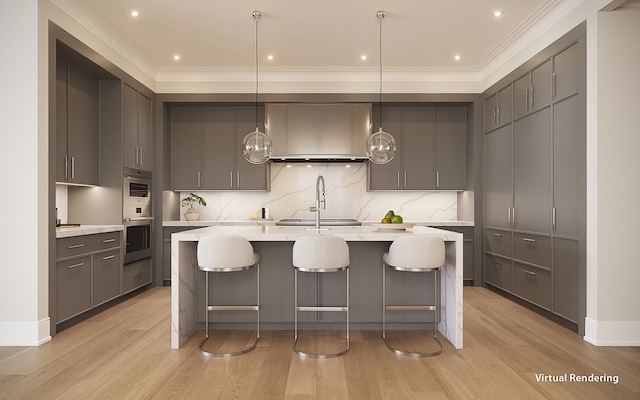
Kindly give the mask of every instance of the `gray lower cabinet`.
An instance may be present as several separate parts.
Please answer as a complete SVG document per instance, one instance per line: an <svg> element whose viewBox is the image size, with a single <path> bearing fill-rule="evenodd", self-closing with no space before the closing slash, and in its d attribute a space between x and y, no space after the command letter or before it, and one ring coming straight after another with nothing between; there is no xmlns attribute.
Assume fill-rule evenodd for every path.
<svg viewBox="0 0 640 400"><path fill-rule="evenodd" d="M55 298L55 319L56 323L64 321L101 304L120 296L122 279L121 232L108 232L110 233L97 234L56 239Z"/></svg>
<svg viewBox="0 0 640 400"><path fill-rule="evenodd" d="M188 230L195 229L194 227L164 227L163 230L163 280L165 285L170 285L171 281L171 235L174 233L180 232Z"/></svg>
<svg viewBox="0 0 640 400"><path fill-rule="evenodd" d="M551 270L531 265L521 263L514 261L513 266L513 286L512 293L530 302L548 310L551 309Z"/></svg>
<svg viewBox="0 0 640 400"><path fill-rule="evenodd" d="M382 112L382 122L383 130L393 135L396 140L398 149L395 157L391 162L381 165L369 163L368 176L369 190L466 190L466 141L467 129L466 116L467 110L466 106L410 106L392 106L374 110L373 122L375 127Z"/></svg>
<svg viewBox="0 0 640 400"><path fill-rule="evenodd" d="M553 304L552 308L553 312L573 322L578 322L578 290L579 252L577 240L569 239L553 238L553 266L552 270L553 284Z"/></svg>
<svg viewBox="0 0 640 400"><path fill-rule="evenodd" d="M254 107L195 106L173 106L170 111L171 189L176 190L269 190L269 163L255 165L246 161L242 154L242 140L248 133L256 131L256 112ZM260 107L258 126L264 132L264 109Z"/></svg>
<svg viewBox="0 0 640 400"><path fill-rule="evenodd" d="M474 227L470 226L439 226L438 229L461 233L463 234L463 279L466 281L473 281L474 273L474 244L473 240L474 232Z"/></svg>
<svg viewBox="0 0 640 400"><path fill-rule="evenodd" d="M501 256L485 253L485 272L485 282L491 285L509 292L512 290L512 260Z"/></svg>

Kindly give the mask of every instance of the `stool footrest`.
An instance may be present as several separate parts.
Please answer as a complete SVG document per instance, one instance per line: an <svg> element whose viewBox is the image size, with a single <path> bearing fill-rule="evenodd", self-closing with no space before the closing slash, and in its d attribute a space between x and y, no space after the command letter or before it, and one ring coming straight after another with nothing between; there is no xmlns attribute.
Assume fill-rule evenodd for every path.
<svg viewBox="0 0 640 400"><path fill-rule="evenodd" d="M258 311L258 306L244 306L238 305L218 306L211 305L207 306L207 311Z"/></svg>
<svg viewBox="0 0 640 400"><path fill-rule="evenodd" d="M298 306L300 307L296 307L296 311L303 312L316 312L320 311L335 312L345 312L347 311L347 307L342 306L344 307L337 306L339 307L323 306L317 306L313 307L309 306L310 307Z"/></svg>
<svg viewBox="0 0 640 400"><path fill-rule="evenodd" d="M436 307L435 306L423 305L418 305L414 306L388 306L384 307L385 311L435 311Z"/></svg>

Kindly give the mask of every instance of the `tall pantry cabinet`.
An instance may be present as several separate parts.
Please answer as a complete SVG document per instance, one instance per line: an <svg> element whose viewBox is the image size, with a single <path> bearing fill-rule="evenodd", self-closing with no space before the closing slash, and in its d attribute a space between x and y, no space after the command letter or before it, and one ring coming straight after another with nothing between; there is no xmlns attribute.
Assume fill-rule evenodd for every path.
<svg viewBox="0 0 640 400"><path fill-rule="evenodd" d="M549 312L551 317L570 322L580 333L584 333L584 281L585 163L585 38L574 31L541 53L534 59L542 60L525 71L519 69L495 86L499 89L485 93L484 176L485 187L484 200L484 255L485 283L533 304ZM506 116L504 110L512 111Z"/></svg>

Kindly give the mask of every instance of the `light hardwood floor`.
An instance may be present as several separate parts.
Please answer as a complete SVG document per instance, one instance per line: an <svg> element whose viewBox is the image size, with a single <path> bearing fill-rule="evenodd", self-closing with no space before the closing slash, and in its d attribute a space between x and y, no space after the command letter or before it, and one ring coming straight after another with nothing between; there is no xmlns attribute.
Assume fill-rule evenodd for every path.
<svg viewBox="0 0 640 400"><path fill-rule="evenodd" d="M383 344L379 331L352 331L350 352L341 358L322 360L303 358L292 352L292 331L263 331L258 347L248 354L228 359L205 357L197 347L204 334L200 332L178 350L170 350L170 289L165 287L148 290L60 333L50 342L39 347L0 347L0 399L195 399L555 399L640 399L640 347L594 347L574 333L486 289L471 287L464 288L464 349L456 350L447 342L444 354L433 358L417 359L394 355ZM574 374L618 377L618 385L611 382L537 382L536 374L559 376ZM246 343L251 339L246 332L215 332L217 338L231 344ZM400 343L409 332L396 332L394 339ZM320 333L319 341L333 335ZM312 339L300 345L315 346Z"/></svg>

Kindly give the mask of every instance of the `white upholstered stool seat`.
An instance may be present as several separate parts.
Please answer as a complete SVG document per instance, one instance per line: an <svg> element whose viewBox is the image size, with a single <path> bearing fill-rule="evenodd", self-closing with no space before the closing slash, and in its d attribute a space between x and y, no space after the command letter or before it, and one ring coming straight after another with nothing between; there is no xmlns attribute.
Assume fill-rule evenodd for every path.
<svg viewBox="0 0 640 400"><path fill-rule="evenodd" d="M349 349L349 266L350 262L349 253L349 248L345 240L337 236L323 235L315 235L311 236L304 236L296 240L293 247L294 285L294 301L295 305L294 314L294 341L293 348L296 353L315 358L331 358L345 354ZM346 312L346 346L338 352L329 354L323 354L304 352L297 347L298 337L298 312ZM346 306L298 306L298 272L307 272L323 273L344 271L346 275Z"/></svg>
<svg viewBox="0 0 640 400"><path fill-rule="evenodd" d="M441 354L445 348L437 336L437 323L439 318L437 274L445 264L445 247L443 238L420 235L410 235L397 238L391 245L388 253L383 254L383 339L387 347L395 353L405 355L417 357L426 357ZM386 335L386 315L387 311L434 311L433 336L440 349L430 352L414 352L399 350L388 343ZM433 304L427 305L387 305L387 293L386 284L387 266L397 271L422 273L427 272L433 272L434 288L434 295Z"/></svg>
<svg viewBox="0 0 640 400"><path fill-rule="evenodd" d="M206 305L205 320L205 337L199 346L200 350L209 355L223 357L234 356L246 353L254 349L259 341L260 333L259 301L260 295L259 262L260 258L258 254L254 252L252 245L243 237L231 235L213 235L201 238L197 247L197 257L199 269L205 272L205 301ZM250 346L238 351L225 353L213 353L202 348L209 338L209 311L256 311L256 339ZM209 273L224 273L246 271L256 266L256 303L252 305L209 305Z"/></svg>

